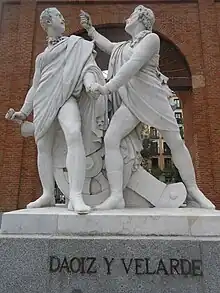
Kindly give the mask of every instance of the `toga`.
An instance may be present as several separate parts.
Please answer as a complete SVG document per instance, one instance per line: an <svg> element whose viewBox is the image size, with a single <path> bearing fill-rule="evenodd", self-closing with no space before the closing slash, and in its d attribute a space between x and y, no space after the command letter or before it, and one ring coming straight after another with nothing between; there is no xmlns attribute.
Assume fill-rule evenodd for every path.
<svg viewBox="0 0 220 293"><path fill-rule="evenodd" d="M64 136L60 127L56 122L56 118L60 109L69 98L75 98L78 102L82 123L82 133L86 156L100 148L104 131L107 126L107 99L98 99L96 100L87 94L84 87L84 76L89 73L93 76L93 81L102 84L106 83L101 71L96 64L94 57L94 43L85 40L77 36L63 37L63 39L52 47L47 47L42 54L37 55L36 63L40 72L40 80L34 95L31 101L26 101L23 107L24 113L31 113L26 109L30 108L30 103L32 104L33 114L34 134L36 142L48 131L53 122L57 124L57 133L55 138L54 151L66 148ZM65 161L64 154L62 161ZM59 157L57 153L56 157Z"/></svg>

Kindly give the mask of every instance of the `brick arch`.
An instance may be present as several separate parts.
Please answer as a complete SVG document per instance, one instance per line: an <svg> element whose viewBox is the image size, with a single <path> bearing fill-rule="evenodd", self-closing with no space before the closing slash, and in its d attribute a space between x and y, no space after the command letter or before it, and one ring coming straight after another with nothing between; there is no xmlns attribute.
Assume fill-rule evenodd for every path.
<svg viewBox="0 0 220 293"><path fill-rule="evenodd" d="M161 33L157 31L161 41L161 47L160 68L163 73L169 77L169 84L173 90L177 90L186 91L192 89L192 77L190 67L185 57L182 53L180 49L169 39ZM121 41L129 39L129 35L125 32L124 28L124 24L120 23L112 24L101 24L95 26L98 31L112 41ZM97 62L99 66L102 70L106 70L108 66L109 56L101 51L97 48L98 53L97 58ZM87 33L83 30L76 32L75 34L79 35L86 39L88 39Z"/></svg>
<svg viewBox="0 0 220 293"><path fill-rule="evenodd" d="M161 41L160 62L160 69L162 73L169 77L169 85L172 89L176 91L178 95L182 102L184 119L185 138L186 144L190 146L192 155L193 155L193 151L192 147L193 143L192 128L193 123L192 119L193 115L192 98L192 76L189 64L179 48L163 34L157 31ZM114 42L130 39L129 35L125 32L123 24L119 23L114 24L103 24L95 26L98 31L112 41L116 41ZM109 56L105 53L101 52L97 47L97 62L99 66L102 70L106 70L108 68ZM88 34L83 30L79 30L76 34L88 39Z"/></svg>

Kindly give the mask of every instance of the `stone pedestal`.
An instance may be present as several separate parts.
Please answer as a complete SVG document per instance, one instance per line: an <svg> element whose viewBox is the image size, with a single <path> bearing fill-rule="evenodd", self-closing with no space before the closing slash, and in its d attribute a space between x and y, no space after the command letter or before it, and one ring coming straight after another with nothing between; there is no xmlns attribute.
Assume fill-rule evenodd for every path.
<svg viewBox="0 0 220 293"><path fill-rule="evenodd" d="M87 215L82 216L70 211L69 212L63 204L53 208L27 209L14 211L3 214L1 230L3 234L22 234L63 235L85 235L104 236L109 235L116 236L121 235L144 236L150 236L154 235L161 236L220 236L220 212L215 210L195 209L186 208L176 209L158 209L154 208L144 209L130 209L103 211L94 211Z"/></svg>
<svg viewBox="0 0 220 293"><path fill-rule="evenodd" d="M137 210L133 209L118 211L94 212L86 216L79 216L61 207L55 208L17 211L4 214L2 220L2 233L0 237L0 293L21 293L25 292L36 293L142 293L148 292L157 293L218 293L220 286L220 212L194 209L153 209Z"/></svg>

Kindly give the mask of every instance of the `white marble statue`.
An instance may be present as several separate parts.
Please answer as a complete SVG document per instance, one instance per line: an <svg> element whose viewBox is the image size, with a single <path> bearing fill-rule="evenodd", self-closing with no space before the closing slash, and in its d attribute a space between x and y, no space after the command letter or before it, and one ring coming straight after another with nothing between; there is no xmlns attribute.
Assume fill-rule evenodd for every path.
<svg viewBox="0 0 220 293"><path fill-rule="evenodd" d="M168 79L158 71L160 44L160 40L157 34L152 32L155 19L153 11L141 5L140 4L126 21L125 31L131 36L131 40L119 43L113 43L97 32L93 26L89 15L81 10L81 25L87 30L89 35L100 49L111 55L108 72L108 83L104 85L96 84L91 85L90 90L93 94L98 94L102 95L109 94L112 105L112 117L104 139L105 143L105 161L111 193L108 199L98 206L97 209L105 209L124 208L123 189L123 182L124 162L126 155L121 151L124 145L128 156L135 158L135 154L139 153L141 147L138 138L140 122L154 127L158 129L171 150L173 160L187 189L188 197L198 203L201 208L214 209L215 207L204 195L200 190L196 183L195 172L189 152L180 136L179 129L173 112L168 100L171 91L166 83Z"/></svg>
<svg viewBox="0 0 220 293"><path fill-rule="evenodd" d="M102 139L105 120L106 119L104 111L106 107L103 103L103 99L97 100L95 96L88 92L88 88L95 82L104 84L104 79L101 71L97 66L94 59L94 48L93 42L89 42L79 37L73 35L69 37L62 36L65 30L65 22L61 13L55 8L47 8L41 13L40 20L41 25L47 34L48 45L44 51L36 57L35 71L32 86L29 90L24 103L20 111L16 112L11 108L7 114L6 118L20 122L26 119L29 114L33 111L34 119L33 124L23 124L28 132L34 131L35 140L37 145L38 157L37 161L38 165L39 174L43 189L43 194L35 201L28 204L27 208L35 208L47 206L52 206L55 204L54 193L54 158L53 154L58 150L62 152L66 151L65 157L66 159L65 165L68 171L69 191L69 200L68 209L74 210L78 213L89 213L90 207L84 203L82 196L82 191L85 179L86 159L86 155L93 153L100 147ZM81 129L85 130L83 138ZM97 121L102 121L101 126Z"/></svg>

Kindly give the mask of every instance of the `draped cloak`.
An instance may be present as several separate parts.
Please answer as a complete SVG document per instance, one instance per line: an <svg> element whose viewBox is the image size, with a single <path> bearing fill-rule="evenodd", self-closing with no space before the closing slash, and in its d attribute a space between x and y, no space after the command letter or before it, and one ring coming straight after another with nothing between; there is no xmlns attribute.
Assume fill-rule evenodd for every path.
<svg viewBox="0 0 220 293"><path fill-rule="evenodd" d="M163 85L163 79L169 80L158 71L159 61L159 55L155 54L129 81L128 83L120 87L117 92L121 100L134 115L144 124L157 128L158 130L179 131L179 128L172 109L169 102L168 97L173 93L166 83ZM109 64L108 79L114 77L120 69L124 63L128 61L131 57L133 52L133 48L131 48L129 42L123 42L116 45L111 55L111 58Z"/></svg>
<svg viewBox="0 0 220 293"><path fill-rule="evenodd" d="M101 144L101 139L103 135L103 131L107 125L106 109L107 105L105 99L101 99L95 100L86 93L83 86L83 80L84 76L87 72L91 72L95 78L95 82L102 84L105 82L101 71L97 66L92 55L94 52L94 46L93 42L89 42L79 37L74 36L67 37L51 48L46 48L44 52L40 54L38 59L41 72L41 76L35 96L33 100L35 139L37 141L47 132L52 124L56 119L59 110L69 98L75 98L78 102L80 112L82 121L82 132L86 155L88 155L97 150ZM64 137L62 131L58 131L55 143L54 148L63 152L66 147ZM65 156L60 156L60 160L63 157L62 161L65 162ZM99 123L103 124L101 126L97 124ZM57 159L59 156L57 153Z"/></svg>
<svg viewBox="0 0 220 293"><path fill-rule="evenodd" d="M140 120L140 124L128 135L121 141L121 151L124 161L124 187L127 184L132 171L136 170L140 164L141 160L140 152L142 149L142 141L141 137L142 123L146 125L153 126L159 130L180 131L168 99L168 97L173 93L166 83L169 78L166 77L157 70L159 63L159 55L155 55L147 64L140 69L141 70L131 78L128 83L120 87L116 92L112 93L110 97L111 103L111 116L113 116L122 103ZM122 42L115 45L110 58L108 73L108 80L115 77L122 66L126 62L131 58L133 51L129 42Z"/></svg>

